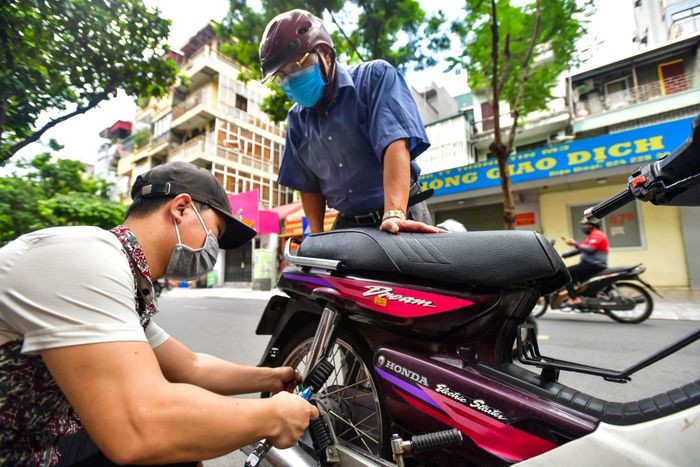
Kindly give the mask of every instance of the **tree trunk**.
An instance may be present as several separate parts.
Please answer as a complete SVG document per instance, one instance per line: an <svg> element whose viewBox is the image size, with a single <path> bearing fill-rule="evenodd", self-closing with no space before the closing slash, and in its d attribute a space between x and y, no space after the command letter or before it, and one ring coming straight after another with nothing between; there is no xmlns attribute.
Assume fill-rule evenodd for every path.
<svg viewBox="0 0 700 467"><path fill-rule="evenodd" d="M506 78L506 72L510 56L508 44L509 40L508 36L505 41L503 62L500 74L498 69L499 61L499 28L496 9L496 0L491 0L492 30L492 48L491 52L492 62L492 78L494 133L494 141L489 147L490 151L496 156L499 168L504 207L503 211L504 229L513 230L515 226L514 218L515 206L510 180L510 175L508 167L508 158L510 150L502 143L500 120L500 93Z"/></svg>

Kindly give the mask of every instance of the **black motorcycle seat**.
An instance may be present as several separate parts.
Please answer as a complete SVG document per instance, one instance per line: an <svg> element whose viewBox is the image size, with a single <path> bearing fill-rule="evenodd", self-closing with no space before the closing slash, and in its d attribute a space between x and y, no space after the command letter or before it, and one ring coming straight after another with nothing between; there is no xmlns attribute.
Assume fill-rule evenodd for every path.
<svg viewBox="0 0 700 467"><path fill-rule="evenodd" d="M400 274L450 284L495 287L499 288L536 283L543 294L559 289L570 280L570 276L562 260L550 243L534 231L497 231L453 232L434 234L408 233L391 234L374 228L354 228L309 235L299 247L298 256L339 260L346 270Z"/></svg>
<svg viewBox="0 0 700 467"><path fill-rule="evenodd" d="M636 265L631 266L627 266L613 267L607 268L597 273L593 276L592 277L610 274L617 273L621 273L628 272L638 267L641 263Z"/></svg>

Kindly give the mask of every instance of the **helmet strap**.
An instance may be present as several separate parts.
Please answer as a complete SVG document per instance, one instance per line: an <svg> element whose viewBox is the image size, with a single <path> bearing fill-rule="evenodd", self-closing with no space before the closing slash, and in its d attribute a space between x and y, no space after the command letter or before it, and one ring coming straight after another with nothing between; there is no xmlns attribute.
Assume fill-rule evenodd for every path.
<svg viewBox="0 0 700 467"><path fill-rule="evenodd" d="M321 57L317 50L314 51L318 56L318 60L321 71L325 78L326 84L323 89L323 93L319 101L311 110L324 113L330 105L334 97L337 79L335 75L336 69L336 53L334 48L331 48L331 62L327 71Z"/></svg>

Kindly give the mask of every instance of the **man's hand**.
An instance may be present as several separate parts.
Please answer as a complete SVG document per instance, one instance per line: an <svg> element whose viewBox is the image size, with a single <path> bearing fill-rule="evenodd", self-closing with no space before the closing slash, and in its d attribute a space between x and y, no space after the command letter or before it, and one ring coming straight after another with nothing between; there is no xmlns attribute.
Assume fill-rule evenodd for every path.
<svg viewBox="0 0 700 467"><path fill-rule="evenodd" d="M293 392L296 386L301 383L303 379L301 375L291 367L285 367L275 368L272 384L270 391L275 394L281 391Z"/></svg>
<svg viewBox="0 0 700 467"><path fill-rule="evenodd" d="M384 220L381 225L380 230L395 234L399 232L428 233L444 233L446 230L420 222L406 219L395 218L391 217Z"/></svg>
<svg viewBox="0 0 700 467"><path fill-rule="evenodd" d="M567 238L566 240L565 238L565 243L570 246L576 246L577 244L576 240L575 240L571 238Z"/></svg>
<svg viewBox="0 0 700 467"><path fill-rule="evenodd" d="M288 448L294 445L302 435L308 426L310 420L316 419L320 416L318 409L298 395L282 391L272 397L271 401L275 403L275 410L278 416L277 421L278 430L268 438L272 445L280 449Z"/></svg>

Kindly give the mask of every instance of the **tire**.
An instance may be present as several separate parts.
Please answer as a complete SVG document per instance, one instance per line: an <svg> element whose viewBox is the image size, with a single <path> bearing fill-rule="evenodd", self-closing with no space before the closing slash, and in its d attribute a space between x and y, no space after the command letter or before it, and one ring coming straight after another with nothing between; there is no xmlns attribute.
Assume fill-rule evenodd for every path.
<svg viewBox="0 0 700 467"><path fill-rule="evenodd" d="M652 313L654 305L652 297L645 288L634 283L622 282L613 284L604 291L608 298L614 298L618 296L622 296L630 298L634 298L639 301L633 310L614 310L604 309L605 313L609 315L613 320L622 323L637 324L647 320Z"/></svg>
<svg viewBox="0 0 700 467"><path fill-rule="evenodd" d="M348 329L341 329L331 352L330 362L336 367L326 383L316 395L317 406L328 414L337 437L367 452L388 459L391 453L390 444L390 421L383 403L372 361L372 356L365 342L360 336ZM278 360L282 366L291 366L304 374L309 351L316 329L315 323L304 325L291 332L281 345Z"/></svg>
<svg viewBox="0 0 700 467"><path fill-rule="evenodd" d="M529 315L535 318L541 317L547 311L549 304L549 300L547 296L539 297L535 306Z"/></svg>

